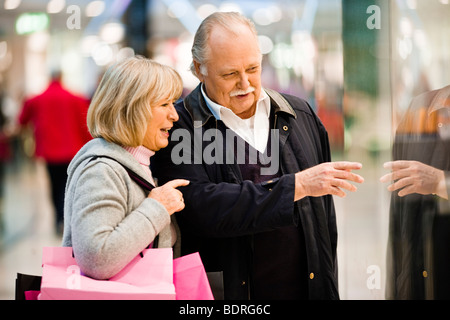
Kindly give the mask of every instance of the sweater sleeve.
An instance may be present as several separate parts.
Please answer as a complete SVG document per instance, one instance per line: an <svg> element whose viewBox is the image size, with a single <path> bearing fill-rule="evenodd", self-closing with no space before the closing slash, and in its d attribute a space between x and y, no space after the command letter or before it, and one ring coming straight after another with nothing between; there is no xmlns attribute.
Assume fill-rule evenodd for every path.
<svg viewBox="0 0 450 320"><path fill-rule="evenodd" d="M145 193L131 180L124 169L119 165L112 164L106 159L91 161L81 172L72 196L71 211L72 244L76 260L83 272L87 275L97 279L108 279L116 274L153 241L157 234L170 223L170 216L162 204L155 200L145 197Z"/></svg>

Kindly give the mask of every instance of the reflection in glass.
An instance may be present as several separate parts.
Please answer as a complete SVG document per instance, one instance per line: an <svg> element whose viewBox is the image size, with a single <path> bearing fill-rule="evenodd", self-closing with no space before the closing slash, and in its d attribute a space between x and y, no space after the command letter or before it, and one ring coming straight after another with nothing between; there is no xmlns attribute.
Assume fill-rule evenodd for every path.
<svg viewBox="0 0 450 320"><path fill-rule="evenodd" d="M393 149L393 161L386 163L385 167L393 171L381 178L381 182L394 181L387 189L392 192L390 211L387 269L388 273L386 299L450 299L450 208L449 204L450 176L450 85L441 89L424 93L413 99L397 129Z"/></svg>

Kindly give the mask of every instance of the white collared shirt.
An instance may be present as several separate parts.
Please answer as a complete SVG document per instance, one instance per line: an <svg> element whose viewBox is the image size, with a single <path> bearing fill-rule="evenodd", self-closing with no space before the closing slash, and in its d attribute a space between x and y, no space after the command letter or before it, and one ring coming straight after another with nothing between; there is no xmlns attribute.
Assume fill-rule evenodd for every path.
<svg viewBox="0 0 450 320"><path fill-rule="evenodd" d="M268 142L269 132L270 102L270 98L262 88L260 97L257 102L255 114L251 117L247 119L242 119L236 115L233 111L212 101L205 93L202 84L201 89L202 94L205 99L207 105L217 120L222 120L227 127L232 130L259 152L264 153Z"/></svg>

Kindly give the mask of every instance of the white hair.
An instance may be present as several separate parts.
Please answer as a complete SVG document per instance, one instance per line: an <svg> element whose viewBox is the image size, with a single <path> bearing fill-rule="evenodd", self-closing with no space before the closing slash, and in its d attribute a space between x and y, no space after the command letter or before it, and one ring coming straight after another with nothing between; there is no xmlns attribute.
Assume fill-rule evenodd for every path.
<svg viewBox="0 0 450 320"><path fill-rule="evenodd" d="M205 65L209 57L208 39L213 27L220 26L231 32L235 32L234 28L237 24L249 26L248 27L257 38L257 32L254 24L252 21L241 14L236 12L215 12L203 20L198 29L194 37L193 45L191 51L193 60L190 66L191 71L197 78L198 76L195 68L194 61L198 62L200 65L200 73L203 75L207 75L207 69Z"/></svg>

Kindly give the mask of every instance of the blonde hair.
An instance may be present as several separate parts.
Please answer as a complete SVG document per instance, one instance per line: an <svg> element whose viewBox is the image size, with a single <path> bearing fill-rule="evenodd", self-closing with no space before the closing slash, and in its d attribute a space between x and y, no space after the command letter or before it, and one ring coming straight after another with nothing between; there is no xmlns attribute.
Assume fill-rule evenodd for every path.
<svg viewBox="0 0 450 320"><path fill-rule="evenodd" d="M173 68L161 64L155 61L138 56L136 56L117 63L109 67L105 73L94 95L89 108L87 118L87 126L93 138L101 137L110 142L125 146L137 147L142 144L151 115L151 106L164 99L175 100L181 96L183 87L180 75Z"/></svg>

